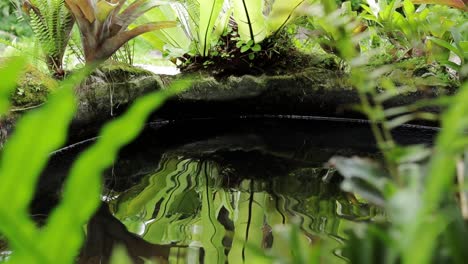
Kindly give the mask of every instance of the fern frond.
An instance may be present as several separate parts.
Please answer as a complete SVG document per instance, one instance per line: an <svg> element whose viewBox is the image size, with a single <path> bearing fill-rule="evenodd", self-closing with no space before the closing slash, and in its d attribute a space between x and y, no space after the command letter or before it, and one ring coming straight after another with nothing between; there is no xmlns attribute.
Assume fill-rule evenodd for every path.
<svg viewBox="0 0 468 264"><path fill-rule="evenodd" d="M25 0L25 12L30 16L30 24L36 38L38 39L41 46L46 55L46 58L49 64L49 68L53 71L61 71L62 66L62 62L66 47L70 37L70 33L74 23L74 18L65 6L65 0Z"/></svg>

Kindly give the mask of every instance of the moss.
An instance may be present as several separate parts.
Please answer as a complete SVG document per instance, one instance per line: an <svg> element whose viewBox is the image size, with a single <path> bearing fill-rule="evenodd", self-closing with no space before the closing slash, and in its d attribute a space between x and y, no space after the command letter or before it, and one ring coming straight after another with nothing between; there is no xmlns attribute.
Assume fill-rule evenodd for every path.
<svg viewBox="0 0 468 264"><path fill-rule="evenodd" d="M100 65L98 69L98 73L93 74L96 75L102 75L98 77L104 77L108 83L109 82L117 83L126 82L133 78L144 76L154 75L153 73L147 70L124 63L109 60L101 65Z"/></svg>
<svg viewBox="0 0 468 264"><path fill-rule="evenodd" d="M11 96L12 105L17 106L26 107L40 104L46 101L48 96L57 86L57 82L51 77L47 74L34 67L33 65L29 65L26 69L25 73L18 81L18 85L16 89Z"/></svg>

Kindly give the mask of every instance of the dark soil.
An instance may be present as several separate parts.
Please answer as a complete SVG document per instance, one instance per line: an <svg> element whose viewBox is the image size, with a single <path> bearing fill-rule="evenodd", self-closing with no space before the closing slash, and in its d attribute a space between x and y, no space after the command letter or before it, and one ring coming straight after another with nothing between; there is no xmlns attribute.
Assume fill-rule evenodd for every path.
<svg viewBox="0 0 468 264"><path fill-rule="evenodd" d="M193 56L186 54L183 57L179 58L183 63L180 68L182 72L189 73L201 72L213 76L217 79L222 79L229 76L241 76L247 74L257 76L265 74L268 75L281 75L293 73L299 69L320 65L320 67L337 71L339 67L332 55L305 54L297 50L287 38L279 37L271 37L261 42L261 50L257 52L250 50L243 52L236 45L237 41L232 40L232 35L222 36L220 42L223 44L217 46L217 50L210 53L214 55L204 57L199 55ZM253 59L248 57L254 55Z"/></svg>

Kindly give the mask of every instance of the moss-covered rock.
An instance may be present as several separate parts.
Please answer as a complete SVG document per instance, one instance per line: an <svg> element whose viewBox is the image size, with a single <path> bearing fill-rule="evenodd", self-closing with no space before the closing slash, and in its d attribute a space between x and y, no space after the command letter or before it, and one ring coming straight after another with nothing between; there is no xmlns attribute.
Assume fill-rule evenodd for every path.
<svg viewBox="0 0 468 264"><path fill-rule="evenodd" d="M235 76L230 76L220 79L205 73L194 83L193 88L179 95L168 103L159 112L162 117L169 118L220 117L251 115L290 115L348 117L363 117L351 107L360 102L357 90L352 87L348 75L341 71L324 67L313 66L301 68L290 69L289 73L275 75L265 74L258 76L249 75ZM382 76L390 79L401 89L400 94L386 101L386 107L400 106L413 103L418 100L434 98L443 94L451 94L455 89L455 84L432 74L420 74L420 68L404 64L400 67L396 67ZM435 107L425 109L434 112L439 110ZM370 72L375 67L370 67Z"/></svg>
<svg viewBox="0 0 468 264"><path fill-rule="evenodd" d="M200 72L192 88L170 100L155 114L160 117L169 119L207 117L222 117L252 115L288 115L350 117L363 117L351 107L360 102L358 92L350 85L349 76L339 69L329 57L318 57L313 61L307 61L308 55L294 62L295 67L291 67L282 72L270 72L255 76L247 74L238 76L231 75L220 78L207 71ZM186 77L185 73L178 76L158 76L146 70L118 63L109 63L103 65L78 88L79 108L73 122L74 134L81 130L92 128L91 124L99 125L123 111L127 105L143 94L163 88L165 83L169 83L176 78ZM386 107L406 105L421 99L432 98L453 92L457 86L457 82L444 73L437 65L428 65L418 60L409 60L396 63L394 68L382 75L391 79L401 89L401 93L386 102ZM54 90L57 85L56 81L31 66L19 83L18 88L13 96L13 101L16 106L33 106L45 101L48 94ZM428 111L439 111L435 106ZM376 66L369 66L369 71L373 70Z"/></svg>
<svg viewBox="0 0 468 264"><path fill-rule="evenodd" d="M73 125L77 128L91 124L95 124L111 118L119 113L129 104L137 98L149 92L161 89L162 85L161 77L143 69L122 64L113 63L111 64L104 64L77 89L77 95L79 99L79 103L78 110L73 121Z"/></svg>
<svg viewBox="0 0 468 264"><path fill-rule="evenodd" d="M95 130L88 125L96 124L97 126L116 115L121 111L130 103L140 96L151 91L161 89L162 85L160 77L146 70L140 68L118 63L105 63L88 78L82 85L77 88L76 93L78 97L79 103L78 109L72 123L72 134L76 134L83 130ZM29 109L38 106L46 101L49 94L55 90L58 86L58 82L47 74L42 72L38 69L31 65L27 69L18 82L18 86L12 95L11 99L13 104L12 111L5 117L0 120L0 142L3 142L14 126L15 120Z"/></svg>
<svg viewBox="0 0 468 264"><path fill-rule="evenodd" d="M112 61L110 60L100 65L93 75L94 78L100 78L101 82L114 83L123 83L133 79L145 76L150 76L155 75L149 71L139 67L137 67L120 62Z"/></svg>
<svg viewBox="0 0 468 264"><path fill-rule="evenodd" d="M51 77L47 74L41 71L32 65L28 65L23 76L19 79L17 88L15 90L12 94L11 97L12 104L16 107L27 107L31 106L38 105L46 101L48 96L57 86L57 82Z"/></svg>

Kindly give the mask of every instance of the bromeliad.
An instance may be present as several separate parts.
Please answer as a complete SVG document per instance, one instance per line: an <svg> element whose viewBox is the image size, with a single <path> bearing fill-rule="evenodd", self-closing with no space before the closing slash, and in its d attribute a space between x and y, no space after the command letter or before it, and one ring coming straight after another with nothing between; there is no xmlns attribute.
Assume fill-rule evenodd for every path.
<svg viewBox="0 0 468 264"><path fill-rule="evenodd" d="M129 25L146 12L156 7L169 2L154 0L137 0L130 4L126 9L122 11L125 4L126 0L64 0L67 6L74 17L80 31L85 58L87 64L106 60L123 45L130 40L144 33L152 31L176 26L176 21L163 21L153 22L137 26L132 29L128 29Z"/></svg>

